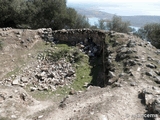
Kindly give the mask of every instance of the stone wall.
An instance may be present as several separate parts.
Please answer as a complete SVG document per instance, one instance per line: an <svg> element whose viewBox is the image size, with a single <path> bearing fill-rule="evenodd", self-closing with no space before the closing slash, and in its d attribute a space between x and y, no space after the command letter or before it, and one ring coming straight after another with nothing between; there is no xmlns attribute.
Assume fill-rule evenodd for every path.
<svg viewBox="0 0 160 120"><path fill-rule="evenodd" d="M100 71L98 71L98 75L102 77L97 77L97 82L93 84L99 86L104 87L107 82L106 77L107 79L108 72L110 69L109 64L106 70L106 60L105 60L108 56L109 55L107 51L108 46L107 45L105 42L105 40L108 35L110 36L111 32L108 32L100 30L94 29L95 30L87 29L70 29L64 30L66 29L52 31L50 28L42 28L41 30L40 28L40 33L43 39L46 41L53 43L59 42L62 43L69 43L69 44L78 46L82 52L86 53L89 57L98 57L102 55L102 57L99 61L99 64L101 64L101 68L102 67ZM53 45L52 43L51 45Z"/></svg>
<svg viewBox="0 0 160 120"><path fill-rule="evenodd" d="M40 32L43 39L44 37L44 40L52 42L53 41L62 41L69 42L75 44L81 42L85 42L87 40L90 42L94 42L96 45L101 46L102 46L107 32L105 31L99 30L93 29L95 30L87 29L70 29L64 30L66 29L52 31L50 28L43 28L39 30L41 31Z"/></svg>

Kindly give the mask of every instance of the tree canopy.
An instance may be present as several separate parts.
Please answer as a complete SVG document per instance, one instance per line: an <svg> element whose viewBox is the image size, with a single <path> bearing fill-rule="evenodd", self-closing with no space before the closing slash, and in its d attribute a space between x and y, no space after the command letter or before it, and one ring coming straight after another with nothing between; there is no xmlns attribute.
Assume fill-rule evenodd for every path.
<svg viewBox="0 0 160 120"><path fill-rule="evenodd" d="M113 31L125 33L130 32L130 26L129 28L130 24L127 20L126 22L121 20L123 19L119 16L115 15L114 15L112 19L112 20L107 22L107 27L109 30L113 30Z"/></svg>
<svg viewBox="0 0 160 120"><path fill-rule="evenodd" d="M131 31L130 22L126 21L126 22L121 20L123 19L119 16L115 15L114 15L112 19L113 20L109 20L101 19L97 22L99 23L94 25L96 26L91 26L95 29L97 29L110 30L118 32L127 33Z"/></svg>
<svg viewBox="0 0 160 120"><path fill-rule="evenodd" d="M35 28L46 27L50 27L53 29L72 28L79 28L90 27L89 23L86 17L78 14L73 8L68 8L66 5L66 0L0 0L0 27L6 27L25 28Z"/></svg>
<svg viewBox="0 0 160 120"><path fill-rule="evenodd" d="M136 32L134 34L143 39L147 41L151 42L151 44L160 49L160 23L150 23L148 24L147 24L142 27Z"/></svg>

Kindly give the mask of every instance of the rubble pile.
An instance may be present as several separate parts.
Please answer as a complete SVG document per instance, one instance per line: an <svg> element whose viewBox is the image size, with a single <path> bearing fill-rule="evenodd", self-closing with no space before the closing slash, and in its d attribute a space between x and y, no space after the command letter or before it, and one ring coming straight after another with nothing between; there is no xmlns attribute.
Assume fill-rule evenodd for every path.
<svg viewBox="0 0 160 120"><path fill-rule="evenodd" d="M24 69L23 72L24 73L20 76L16 76L14 80L9 80L7 79L3 81L3 84L8 85L18 85L22 87L26 87L27 85L31 85L30 89L31 91L38 90L49 90L49 89L53 91L57 89L55 88L58 86L63 86L69 84L74 79L75 75L75 71L72 66L71 63L68 62L64 59L62 59L58 61L53 63L50 63L46 61L41 61L40 59L36 66Z"/></svg>
<svg viewBox="0 0 160 120"><path fill-rule="evenodd" d="M89 42L89 39L85 39L83 42L79 42L79 43L75 45L80 49L80 51L85 53L86 54L90 57L92 57L96 56L100 54L102 50L101 47L92 42Z"/></svg>
<svg viewBox="0 0 160 120"><path fill-rule="evenodd" d="M140 94L144 100L146 107L146 108L148 111L148 113L154 114L154 117L155 119L158 118L159 114L160 116L160 91L158 87L149 87L144 89L143 89L141 93Z"/></svg>

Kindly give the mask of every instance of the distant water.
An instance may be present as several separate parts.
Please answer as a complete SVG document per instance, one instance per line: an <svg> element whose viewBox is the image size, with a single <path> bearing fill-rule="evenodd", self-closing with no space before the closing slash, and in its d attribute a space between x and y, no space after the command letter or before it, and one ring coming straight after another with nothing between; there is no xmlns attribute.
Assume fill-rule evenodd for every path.
<svg viewBox="0 0 160 120"><path fill-rule="evenodd" d="M89 19L89 23L92 25L98 24L98 22L99 18L95 17L90 17L92 18L87 18Z"/></svg>
<svg viewBox="0 0 160 120"><path fill-rule="evenodd" d="M100 19L96 17L90 17L92 18L87 18L89 19L89 23L92 25L98 24L98 22ZM140 28L141 27L132 26L129 27L134 28L137 32Z"/></svg>
<svg viewBox="0 0 160 120"><path fill-rule="evenodd" d="M141 27L132 26L129 27L136 29L134 30L138 31L140 28Z"/></svg>

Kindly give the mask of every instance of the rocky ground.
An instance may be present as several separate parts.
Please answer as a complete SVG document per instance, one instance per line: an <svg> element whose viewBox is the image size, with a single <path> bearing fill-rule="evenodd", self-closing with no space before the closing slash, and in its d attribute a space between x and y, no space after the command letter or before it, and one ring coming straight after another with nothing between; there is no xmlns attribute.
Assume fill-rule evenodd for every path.
<svg viewBox="0 0 160 120"><path fill-rule="evenodd" d="M48 54L57 53L58 50L64 48L63 45L60 49L57 44L52 47L44 42L39 34L40 30L21 30L8 28L6 29L0 29L0 38L3 47L0 53L0 116L0 120L155 120L159 120L160 110L160 90L159 86L160 82L160 51L154 47L149 43L137 38L136 36L112 32L108 34L108 38L106 42L109 46L107 49L108 53L106 65L108 69L108 85L103 88L96 86L91 86L88 81L83 81L83 79L92 79L92 75L86 77L87 69L82 70L80 79L82 83L77 83L85 89L77 89L73 87L74 81L78 81L79 74L77 71L79 64L75 62L79 56L75 56L75 51L79 48L79 53L83 55L85 59L82 60L88 60L91 56L93 61L100 58L94 57L94 53L90 51L90 46L95 52L97 46L88 45L88 46L81 43L78 44L76 49L72 47L69 49L69 53L63 53L64 56L60 56L60 59L54 61L50 61L45 52L49 50ZM91 66L87 68L93 69L96 66ZM89 48L86 52L86 47ZM99 79L101 76L97 76Z"/></svg>

